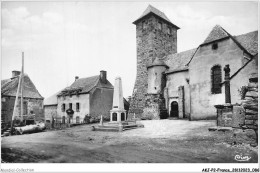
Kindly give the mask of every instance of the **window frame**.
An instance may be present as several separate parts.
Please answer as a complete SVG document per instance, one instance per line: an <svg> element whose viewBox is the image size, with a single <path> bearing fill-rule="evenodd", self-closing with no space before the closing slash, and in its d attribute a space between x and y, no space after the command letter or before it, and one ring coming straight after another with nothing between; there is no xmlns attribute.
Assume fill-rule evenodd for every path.
<svg viewBox="0 0 260 173"><path fill-rule="evenodd" d="M78 101L76 104L76 112L80 112L80 103Z"/></svg>
<svg viewBox="0 0 260 173"><path fill-rule="evenodd" d="M66 106L66 104L64 102L61 106L61 111L64 112L65 112Z"/></svg>
<svg viewBox="0 0 260 173"><path fill-rule="evenodd" d="M163 27L162 22L159 21L158 24L158 30L162 30Z"/></svg>
<svg viewBox="0 0 260 173"><path fill-rule="evenodd" d="M214 94L221 94L222 92L222 86L221 88L222 80L222 70L221 65L214 65L211 69L211 93Z"/></svg>

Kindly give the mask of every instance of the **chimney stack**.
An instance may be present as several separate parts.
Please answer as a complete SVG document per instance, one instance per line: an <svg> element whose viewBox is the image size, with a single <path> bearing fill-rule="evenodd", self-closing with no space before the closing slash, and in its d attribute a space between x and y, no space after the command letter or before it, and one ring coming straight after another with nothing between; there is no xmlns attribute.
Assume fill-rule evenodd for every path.
<svg viewBox="0 0 260 173"><path fill-rule="evenodd" d="M106 84L107 82L107 72L103 70L101 71L100 72L100 78L102 83Z"/></svg>
<svg viewBox="0 0 260 173"><path fill-rule="evenodd" d="M75 81L79 79L79 76L75 76Z"/></svg>
<svg viewBox="0 0 260 173"><path fill-rule="evenodd" d="M12 70L12 78L13 78L20 75L22 73L19 71L14 70L13 72Z"/></svg>

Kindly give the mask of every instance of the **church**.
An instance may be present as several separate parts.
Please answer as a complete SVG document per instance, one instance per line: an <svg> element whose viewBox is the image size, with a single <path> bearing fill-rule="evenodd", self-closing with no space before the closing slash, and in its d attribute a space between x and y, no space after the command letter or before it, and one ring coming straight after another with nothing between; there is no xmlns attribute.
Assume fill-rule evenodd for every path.
<svg viewBox="0 0 260 173"><path fill-rule="evenodd" d="M193 49L182 52L177 52L177 32L180 28L171 22L169 18L162 12L150 5L149 5L140 17L132 23L136 25L137 63L137 70L136 79L130 104L129 115L143 119L163 119L167 118L197 120L216 119L217 115L214 105L225 104L224 71L224 67L228 65L230 69L230 86L231 104L240 104L241 100L241 88L247 85L250 76L258 73L258 30L240 35L234 36L218 25L212 28L208 35L202 43Z"/></svg>

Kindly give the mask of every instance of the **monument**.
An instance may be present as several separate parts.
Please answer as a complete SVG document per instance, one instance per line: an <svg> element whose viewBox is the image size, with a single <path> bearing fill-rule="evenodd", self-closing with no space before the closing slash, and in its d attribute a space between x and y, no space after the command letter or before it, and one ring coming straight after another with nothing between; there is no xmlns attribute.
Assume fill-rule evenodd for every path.
<svg viewBox="0 0 260 173"><path fill-rule="evenodd" d="M126 110L124 108L123 93L122 88L122 84L121 77L116 77L115 81L113 97L113 106L111 111L110 112L110 122L116 122L120 123L122 121L126 121Z"/></svg>
<svg viewBox="0 0 260 173"><path fill-rule="evenodd" d="M100 123L97 127L93 126L92 125L92 130L95 131L108 131L121 132L127 130L138 128L142 128L144 127L143 124L135 122L137 121L135 120L129 120L127 119L126 110L124 109L124 105L122 83L121 77L116 77L115 80L114 90L113 97L113 105L111 110L110 111L110 121L107 123L105 123L104 124L102 114L100 119Z"/></svg>

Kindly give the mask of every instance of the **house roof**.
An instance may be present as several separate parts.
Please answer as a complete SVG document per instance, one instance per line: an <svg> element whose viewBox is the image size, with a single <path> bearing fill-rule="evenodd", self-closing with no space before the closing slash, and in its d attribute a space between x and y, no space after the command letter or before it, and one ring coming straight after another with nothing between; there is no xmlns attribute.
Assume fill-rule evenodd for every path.
<svg viewBox="0 0 260 173"><path fill-rule="evenodd" d="M159 10L154 7L150 5L149 5L143 13L138 19L133 22L135 24L144 17L151 13L152 13L166 21L174 26L179 29L179 27L173 24L165 14Z"/></svg>
<svg viewBox="0 0 260 173"><path fill-rule="evenodd" d="M1 95L6 96L16 96L17 89L18 87L19 79L20 77L18 76L13 78L2 80L1 81ZM33 83L30 79L28 75L26 74L24 74L23 92L23 96L27 98L30 98L43 99L43 98L38 91Z"/></svg>
<svg viewBox="0 0 260 173"><path fill-rule="evenodd" d="M58 92L49 97L45 99L44 100L44 106L53 105L57 105L58 103L57 96L61 91Z"/></svg>
<svg viewBox="0 0 260 173"><path fill-rule="evenodd" d="M62 90L58 95L58 96L63 95L70 95L77 94L86 93L90 92L93 88L99 85L103 87L112 88L113 88L112 84L107 80L107 83L105 84L100 82L100 76L98 75L96 76L95 76L84 78L80 78L78 79L68 87Z"/></svg>
<svg viewBox="0 0 260 173"><path fill-rule="evenodd" d="M195 49L193 49L185 51L178 53L172 54L167 56L167 58L165 62L169 67L169 69L165 72L168 73L169 73L173 71L183 71L183 69L187 69L187 66L186 66L195 52L196 51L196 47Z"/></svg>
<svg viewBox="0 0 260 173"><path fill-rule="evenodd" d="M217 40L222 39L226 37L229 37L229 34L219 25L217 25L214 27L213 28L203 43L204 44L206 44Z"/></svg>

